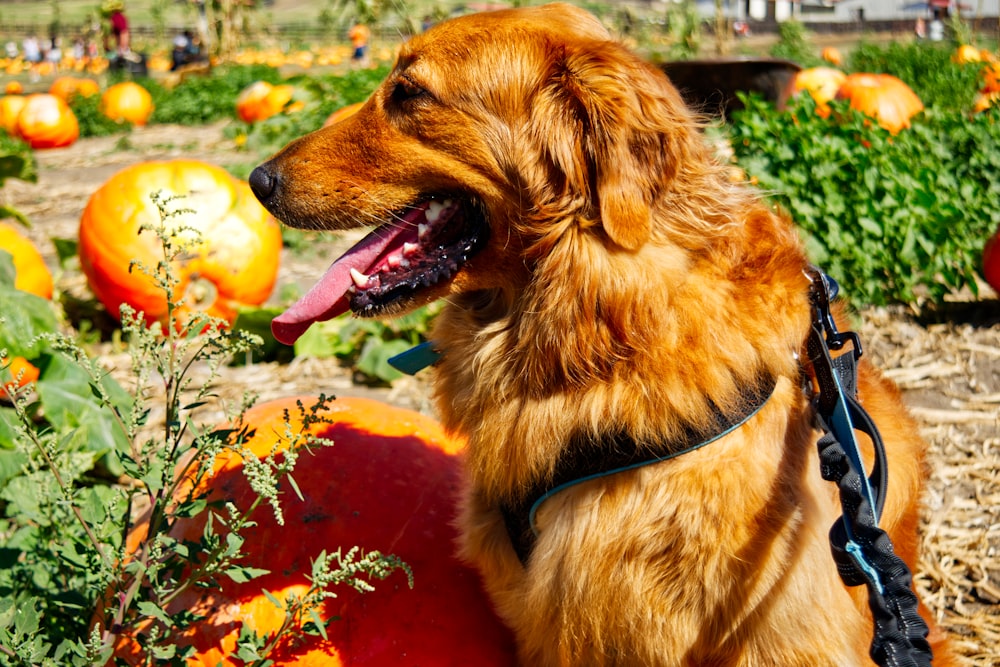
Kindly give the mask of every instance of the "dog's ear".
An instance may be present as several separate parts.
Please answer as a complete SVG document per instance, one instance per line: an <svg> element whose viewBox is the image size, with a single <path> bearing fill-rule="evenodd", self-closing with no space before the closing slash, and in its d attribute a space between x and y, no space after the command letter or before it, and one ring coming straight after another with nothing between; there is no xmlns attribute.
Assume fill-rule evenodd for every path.
<svg viewBox="0 0 1000 667"><path fill-rule="evenodd" d="M691 131L692 118L677 92L663 74L613 41L587 41L566 46L554 65L547 90L553 109L562 106L562 121L569 125L553 129L548 139L565 144L558 147L550 145L550 153L569 181L568 185L586 197L593 213L598 213L606 235L623 249L636 250L648 240L651 232L651 208L654 200L672 176Z"/></svg>

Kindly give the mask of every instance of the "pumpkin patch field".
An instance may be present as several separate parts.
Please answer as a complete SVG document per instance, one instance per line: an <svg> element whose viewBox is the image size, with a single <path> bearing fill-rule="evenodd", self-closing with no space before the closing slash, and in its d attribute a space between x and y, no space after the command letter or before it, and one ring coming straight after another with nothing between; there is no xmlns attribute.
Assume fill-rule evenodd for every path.
<svg viewBox="0 0 1000 667"><path fill-rule="evenodd" d="M289 138L351 114L383 73L365 74L343 90L322 78L285 80L263 68L232 75L225 96L196 78L173 93L153 87L150 101L132 90L114 120L101 114L116 101L93 93L69 98L80 136L29 149L32 163L0 175L0 209L29 222L1 221L18 232L1 236L0 284L0 345L15 362L0 372L0 420L0 596L0 656L13 651L33 665L54 655L58 664L142 664L144 646L161 665L264 664L268 657L280 665L409 664L403 655L439 658L414 664L512 664L508 637L489 610L474 575L452 559L449 493L460 484L458 458L462 445L438 433L426 377L389 373L384 357L423 340L434 306L400 323L376 324L341 318L317 328L291 349L268 338L269 319L303 292L360 233L319 233L285 230L244 199L246 174ZM934 131L952 122L928 95L906 123L884 129L832 89L822 101L804 100L782 115L751 100L741 126L718 133L736 176L760 184L801 221L807 244L836 275L859 315L854 321L867 354L899 384L932 449L923 517L923 558L914 581L970 666L994 665L1000 634L1000 302L992 281L1000 280L1000 253L994 240L982 268L982 252L1000 219L979 239L955 221L993 206L978 192L1000 178L971 179L998 166L976 152L955 183L919 161L918 138L935 154ZM993 136L1000 109L971 112L975 89L969 91L968 131L939 155ZM55 467L78 484L76 513L68 512L44 458L60 446L73 452ZM88 523L107 554L87 552L82 529L77 542L57 540L57 521ZM15 448L15 398L22 396L39 441ZM53 284L38 294L15 288L13 267L30 265ZM168 309L147 294L157 280L173 286L188 308ZM228 271L240 284L212 282L212 268L234 257L247 263ZM283 410L317 442L281 437ZM160 245L176 253L168 279L156 271ZM188 455L149 459L149 450L181 442ZM74 647L48 645L41 637L75 633L82 639ZM337 396L307 419L297 402ZM847 192L855 184L887 182L876 197ZM117 572L147 583L122 587L97 572ZM298 469L283 467L292 457L277 441L298 443ZM70 342L9 331L68 332ZM137 373L137 351L128 341L140 340L147 373ZM953 263L934 254L936 246L964 256ZM111 530L113 516L131 516L127 530ZM175 320L190 310L222 320ZM409 524L436 538L434 548L422 543ZM851 53L826 63L848 71ZM147 196L154 185L169 201L157 204ZM164 528L156 540L143 533L150 524ZM236 419L254 394L246 425ZM881 271L891 255L903 266ZM323 597L317 581L338 597ZM284 627L291 639L269 635ZM949 227L931 232L938 217Z"/></svg>

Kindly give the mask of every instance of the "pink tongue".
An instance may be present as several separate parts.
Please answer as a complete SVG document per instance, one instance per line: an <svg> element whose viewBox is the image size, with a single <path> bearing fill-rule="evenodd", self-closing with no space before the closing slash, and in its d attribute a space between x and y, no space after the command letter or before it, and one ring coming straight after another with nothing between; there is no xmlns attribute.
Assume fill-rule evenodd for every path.
<svg viewBox="0 0 1000 667"><path fill-rule="evenodd" d="M402 241L394 242L404 234L414 235L413 226L394 222L375 229L338 259L329 267L317 284L283 313L272 320L271 328L276 340L290 346L315 322L329 320L349 310L348 290L354 285L350 272L353 267L364 274L368 272L389 247L401 245ZM420 215L408 214L406 219L421 217L424 208L415 209Z"/></svg>

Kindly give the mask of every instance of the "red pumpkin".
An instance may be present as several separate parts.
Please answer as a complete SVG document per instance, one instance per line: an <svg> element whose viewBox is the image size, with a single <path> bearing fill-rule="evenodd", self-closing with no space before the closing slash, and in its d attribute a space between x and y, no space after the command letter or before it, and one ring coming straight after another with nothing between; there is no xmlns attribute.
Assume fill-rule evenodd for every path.
<svg viewBox="0 0 1000 667"><path fill-rule="evenodd" d="M240 305L259 305L268 298L276 280L282 242L279 227L255 198L246 183L234 178L220 167L192 160L138 163L117 173L91 196L80 220L78 249L82 268L95 295L116 318L123 302L144 313L147 321L167 322L167 298L150 277L137 268L129 269L134 259L152 268L164 258L159 239L152 231L138 232L143 224L159 225L161 216L150 195L160 190L164 196L182 196L168 205L171 210L188 209L192 211L168 216L163 222L170 230L189 226L201 232L201 243L191 247L172 269L180 281L178 297L183 296L186 304L178 316L181 325L195 309L232 322ZM177 237L191 238L190 232L177 232Z"/></svg>
<svg viewBox="0 0 1000 667"><path fill-rule="evenodd" d="M910 119L924 109L924 105L916 94L902 81L894 76L886 74L855 73L847 76L837 92L836 98L849 100L851 107L877 120L879 125L894 134L910 126Z"/></svg>
<svg viewBox="0 0 1000 667"><path fill-rule="evenodd" d="M994 234L987 242L984 247L983 256L983 274L988 284L1000 295L1000 227Z"/></svg>
<svg viewBox="0 0 1000 667"><path fill-rule="evenodd" d="M66 147L74 143L79 136L79 126L76 116L63 100L51 94L35 94L27 97L24 105L17 117L16 133L34 149L40 149Z"/></svg>
<svg viewBox="0 0 1000 667"><path fill-rule="evenodd" d="M342 585L320 610L323 618L338 617L327 629L328 639L312 635L299 644L281 643L270 657L283 666L310 667L429 665L437 667L507 667L515 664L511 637L491 610L477 574L455 557L456 494L461 484L459 454L465 442L448 436L438 422L421 414L364 398L337 399L324 414L331 422L310 427L312 434L335 441L332 447L315 447L301 455L293 475L304 501L283 484L282 506L285 526L278 525L266 505L256 510L243 565L268 569L270 574L239 584L220 576L221 592L191 592L174 601L168 611L186 610L206 616L186 632L183 643L197 648L189 667L243 664L230 660L241 621L250 624L260 635L276 629L285 616L261 591L270 590L280 601L290 592L305 592L312 559L325 549L328 553L354 546L398 556L412 568L415 586L410 590L401 571L375 584L375 592L362 594ZM262 404L249 411L244 422L257 429L248 446L259 457L285 445L283 411L298 416L294 397ZM231 454L216 460L209 501L229 501L245 509L255 496L242 473L242 459ZM178 540L198 540L204 528L205 516L179 521L170 534ZM115 653L132 665L140 662L135 643L123 637ZM131 552L141 548L147 525L140 523L128 538ZM304 405L315 403L315 398L301 397Z"/></svg>
<svg viewBox="0 0 1000 667"><path fill-rule="evenodd" d="M103 93L100 103L100 109L107 117L119 123L127 122L133 125L140 126L145 126L154 110L152 98L149 92L137 83L130 81L126 81L111 86Z"/></svg>
<svg viewBox="0 0 1000 667"><path fill-rule="evenodd" d="M46 299L50 299L53 292L53 280L52 275L42 256L33 243L13 226L7 223L0 222L0 249L7 251L12 256L15 272L14 288L31 293Z"/></svg>

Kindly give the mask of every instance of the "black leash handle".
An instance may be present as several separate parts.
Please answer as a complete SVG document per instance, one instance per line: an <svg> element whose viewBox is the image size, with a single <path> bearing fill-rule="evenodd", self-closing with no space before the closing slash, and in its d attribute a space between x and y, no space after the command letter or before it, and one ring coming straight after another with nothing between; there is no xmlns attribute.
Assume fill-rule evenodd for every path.
<svg viewBox="0 0 1000 667"><path fill-rule="evenodd" d="M861 354L860 342L853 332L838 332L829 307L830 300L836 295L836 283L813 266L807 274L812 283L810 294L813 307L814 320L807 347L820 390L815 402L819 421L825 433L818 442L823 478L838 484L843 514L830 531L831 548L841 578L847 586L866 585L875 628L869 656L881 667L930 667L932 653L927 637L930 630L918 613L918 600L912 588L912 578L909 568L895 553L889 535L878 526L887 487L887 472L884 444L875 424L856 398L857 375L856 360ZM865 478L854 430L865 432L875 445L875 464L870 478ZM852 342L852 350L832 360L829 349L841 349L847 342Z"/></svg>

